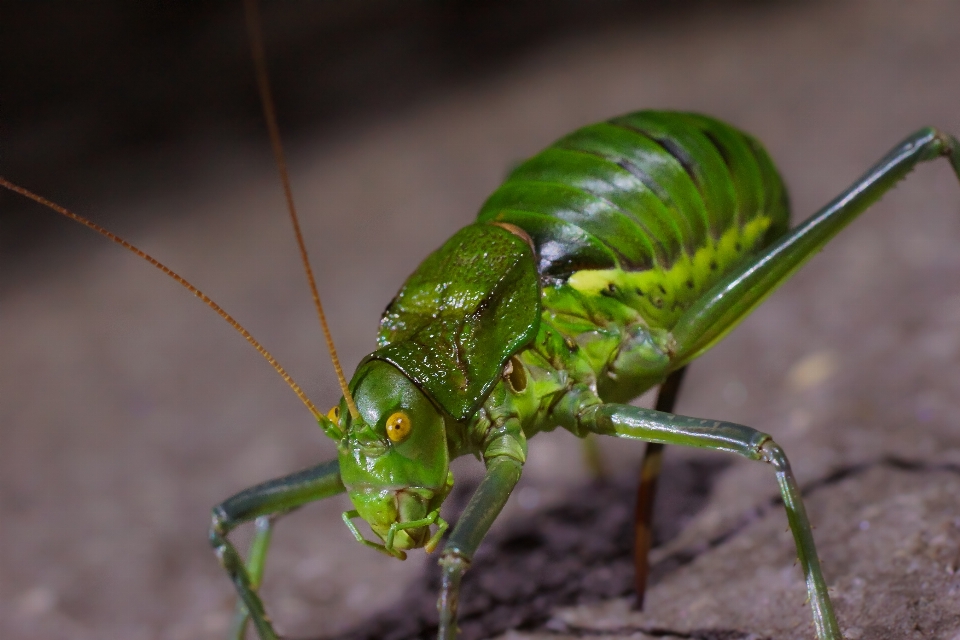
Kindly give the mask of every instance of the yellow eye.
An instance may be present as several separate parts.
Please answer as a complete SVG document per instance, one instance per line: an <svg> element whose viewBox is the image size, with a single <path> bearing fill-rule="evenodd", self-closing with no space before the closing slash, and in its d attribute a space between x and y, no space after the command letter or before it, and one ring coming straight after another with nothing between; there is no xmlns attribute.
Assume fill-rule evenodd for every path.
<svg viewBox="0 0 960 640"><path fill-rule="evenodd" d="M412 427L409 417L404 412L396 412L389 416L386 422L386 432L388 437L392 442L397 443L401 442L410 434Z"/></svg>
<svg viewBox="0 0 960 640"><path fill-rule="evenodd" d="M329 410L327 414L327 418L335 424L339 424L340 411L339 406L334 406Z"/></svg>

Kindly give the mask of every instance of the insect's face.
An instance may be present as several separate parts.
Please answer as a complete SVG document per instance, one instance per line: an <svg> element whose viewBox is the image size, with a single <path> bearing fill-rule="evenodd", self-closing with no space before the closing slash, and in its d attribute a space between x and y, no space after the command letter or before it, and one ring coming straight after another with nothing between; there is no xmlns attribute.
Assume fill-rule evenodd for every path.
<svg viewBox="0 0 960 640"><path fill-rule="evenodd" d="M388 551L423 547L431 540L430 525L440 522L436 512L453 485L443 416L417 386L391 364L374 360L365 364L358 370L351 383L356 404L360 414L359 419L352 419L343 406L330 412L344 434L339 443L339 461L342 480L359 515L385 543Z"/></svg>

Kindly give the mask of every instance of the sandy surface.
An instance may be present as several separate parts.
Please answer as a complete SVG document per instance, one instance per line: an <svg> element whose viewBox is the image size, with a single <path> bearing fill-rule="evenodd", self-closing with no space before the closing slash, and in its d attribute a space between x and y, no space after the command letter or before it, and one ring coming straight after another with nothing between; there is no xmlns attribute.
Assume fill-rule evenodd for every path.
<svg viewBox="0 0 960 640"><path fill-rule="evenodd" d="M209 507L247 485L330 458L334 449L267 365L215 316L146 265L78 229L64 249L28 258L0 279L0 514L0 636L13 639L204 638L223 636L231 605L231 589L206 544ZM293 179L331 324L348 370L372 347L378 315L413 266L470 218L510 165L577 126L638 107L679 108L707 112L747 129L765 142L791 189L796 220L829 200L910 131L930 123L960 133L960 74L955 65L960 5L945 0L905 3L863 1L713 12L692 20L608 29L532 53L504 73L343 135L293 143ZM772 433L782 442L803 482L821 479L838 468L891 455L927 463L960 463L960 189L945 162L923 167L832 244L691 371L680 407L682 413L739 421ZM84 211L137 210L151 220L128 236L208 291L270 348L324 409L337 395L287 226L276 180L259 147L229 141L196 165L201 191L160 183L137 195L78 204ZM279 527L264 592L281 629L297 636L336 634L400 598L422 561L393 562L356 545L338 518L346 503L336 499L300 512ZM828 581L838 586L842 626L867 639L868 622L905 605L897 566L877 569L870 583L853 596L872 551L855 538L861 522L914 528L921 554L938 534L953 545L960 507L930 492L947 480L905 480L880 467L870 484L812 506ZM669 624L708 624L676 618L696 605L712 626L780 637L810 637L803 601L782 535L760 531L734 557L752 556L765 579L724 592L731 559L688 566L686 582L663 581L650 595ZM719 479L711 500L686 534L691 541L729 526L775 491L772 475L762 466L734 463ZM574 439L558 434L535 439L524 481L528 508L556 502L587 477ZM877 487L933 507L944 532L926 534L921 520L885 516L892 504ZM766 579L785 583L786 615L762 605L746 617L713 600L761 598ZM605 447L614 468L635 465L642 447ZM910 632L950 640L950 611L936 610L940 626ZM958 584L947 578L914 584L916 593ZM467 477L478 468L468 461L458 469ZM953 560L933 555L945 573Z"/></svg>

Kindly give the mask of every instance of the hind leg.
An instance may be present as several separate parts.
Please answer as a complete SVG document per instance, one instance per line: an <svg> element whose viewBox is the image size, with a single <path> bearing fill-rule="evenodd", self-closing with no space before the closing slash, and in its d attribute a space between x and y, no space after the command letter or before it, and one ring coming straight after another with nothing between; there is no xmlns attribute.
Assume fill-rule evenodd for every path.
<svg viewBox="0 0 960 640"><path fill-rule="evenodd" d="M652 518L658 480L662 465L663 452L666 445L648 441L641 466L634 518L634 549L636 608L642 611L649 572L649 553L652 543ZM681 387L686 367L672 372L660 387L655 405L657 411L672 413Z"/></svg>

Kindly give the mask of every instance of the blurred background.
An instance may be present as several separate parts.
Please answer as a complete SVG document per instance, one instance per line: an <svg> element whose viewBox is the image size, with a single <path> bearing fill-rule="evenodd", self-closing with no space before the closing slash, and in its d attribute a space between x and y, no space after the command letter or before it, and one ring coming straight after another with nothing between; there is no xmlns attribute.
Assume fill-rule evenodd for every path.
<svg viewBox="0 0 960 640"><path fill-rule="evenodd" d="M469 220L511 166L577 126L639 108L695 109L727 120L762 139L790 185L796 221L827 202L905 135L927 123L960 133L960 76L955 65L960 5L944 0L916 2L625 2L432 2L265 2L263 26L276 100L303 224L334 335L347 371L371 348L380 312L415 265ZM221 638L229 620L231 589L205 542L209 507L246 486L331 458L335 450L271 369L212 313L152 269L85 230L8 193L0 193L0 629L3 638ZM0 174L108 226L189 278L247 326L325 409L338 395L290 233L254 87L240 3L18 3L0 2ZM922 167L692 369L679 409L686 414L742 421L777 435L803 479L817 478L838 466L890 452L960 461L958 354L960 350L960 190L945 163ZM357 546L338 518L347 503L333 500L294 515L279 526L264 591L280 627L295 637L336 634L395 600L420 570L421 556L399 564ZM588 479L576 441L561 433L537 437L512 516L530 515ZM734 464L715 489L719 518L739 513L774 491L762 469ZM610 468L628 474L643 447L606 445ZM463 461L456 470L464 484L479 471L476 461Z"/></svg>
<svg viewBox="0 0 960 640"><path fill-rule="evenodd" d="M182 168L192 153L215 153L224 138L260 144L264 129L261 108L253 83L244 18L236 2L171 3L155 6L102 1L83 5L57 0L39 6L4 1L3 65L0 76L4 89L4 161L24 175L61 175L60 183L85 184L76 167L123 171L126 164L115 157L143 154L153 168L185 181L193 172ZM606 28L622 22L675 21L708 7L764 4L756 2L689 2L680 7L667 1L567 0L545 7L529 0L474 3L458 0L413 3L388 0L363 0L347 3L303 1L265 3L263 29L271 64L271 80L288 136L349 136L376 121L400 117L405 111L475 82L500 76L526 56L589 30ZM56 224L42 234L4 234L4 254L51 236ZM139 189L144 182L130 183L148 172L140 166L111 189Z"/></svg>

